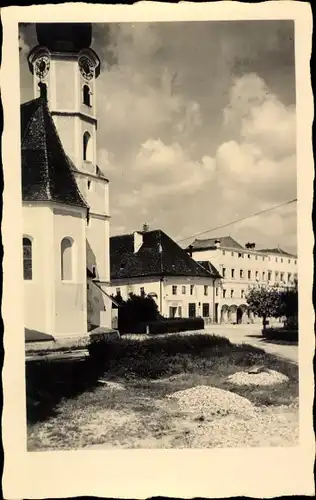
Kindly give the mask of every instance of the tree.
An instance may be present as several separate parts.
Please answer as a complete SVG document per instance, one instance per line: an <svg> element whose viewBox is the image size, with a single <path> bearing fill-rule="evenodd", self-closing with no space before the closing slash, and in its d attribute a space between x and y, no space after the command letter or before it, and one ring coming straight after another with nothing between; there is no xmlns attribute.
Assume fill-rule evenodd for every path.
<svg viewBox="0 0 316 500"><path fill-rule="evenodd" d="M285 327L292 327L297 328L298 324L298 287L296 282L295 287L285 290L281 292L281 308L282 316L286 317Z"/></svg>
<svg viewBox="0 0 316 500"><path fill-rule="evenodd" d="M120 331L124 332L128 331L132 331L133 328L141 323L156 321L160 316L158 311L158 307L155 301L152 297L143 294L139 296L134 294L130 294L129 299L120 303L119 312L119 327Z"/></svg>
<svg viewBox="0 0 316 500"><path fill-rule="evenodd" d="M246 300L250 310L255 314L260 317L262 317L263 323L263 327L265 330L267 323L267 318L272 317L277 318L282 315L282 304L281 300L282 296L282 292L278 288L274 287L268 287L259 285L250 289L247 295Z"/></svg>

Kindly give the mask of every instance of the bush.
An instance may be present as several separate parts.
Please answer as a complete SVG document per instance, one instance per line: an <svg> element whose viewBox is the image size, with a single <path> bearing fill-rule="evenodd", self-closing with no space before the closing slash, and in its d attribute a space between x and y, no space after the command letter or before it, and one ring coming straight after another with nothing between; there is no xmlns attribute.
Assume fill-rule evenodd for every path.
<svg viewBox="0 0 316 500"><path fill-rule="evenodd" d="M197 330L204 329L204 322L203 318L172 318L168 319L159 319L155 321L151 322L142 322L136 326L132 333L147 333L147 326L148 328L148 333L153 334L175 333L193 330Z"/></svg>
<svg viewBox="0 0 316 500"><path fill-rule="evenodd" d="M139 325L144 322L151 322L156 320L160 317L157 304L152 297L143 295L139 296L131 294L129 299L126 302L122 301L118 311L118 328L121 333L142 333L139 329Z"/></svg>
<svg viewBox="0 0 316 500"><path fill-rule="evenodd" d="M263 329L262 332L263 336L268 340L276 340L292 342L298 342L298 329L276 328L270 328L266 329Z"/></svg>

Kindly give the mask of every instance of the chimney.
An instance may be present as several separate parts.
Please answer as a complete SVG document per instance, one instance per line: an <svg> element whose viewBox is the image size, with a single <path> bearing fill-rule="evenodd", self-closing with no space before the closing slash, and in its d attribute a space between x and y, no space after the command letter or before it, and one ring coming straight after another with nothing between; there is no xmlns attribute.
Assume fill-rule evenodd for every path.
<svg viewBox="0 0 316 500"><path fill-rule="evenodd" d="M220 246L220 240L218 239L216 239L214 243L215 243L215 247L218 249Z"/></svg>
<svg viewBox="0 0 316 500"><path fill-rule="evenodd" d="M136 231L135 231L133 235L134 239L134 253L137 253L141 247L143 243L143 235L140 233Z"/></svg>
<svg viewBox="0 0 316 500"><path fill-rule="evenodd" d="M251 243L251 248L254 249L255 249L256 244L255 243Z"/></svg>

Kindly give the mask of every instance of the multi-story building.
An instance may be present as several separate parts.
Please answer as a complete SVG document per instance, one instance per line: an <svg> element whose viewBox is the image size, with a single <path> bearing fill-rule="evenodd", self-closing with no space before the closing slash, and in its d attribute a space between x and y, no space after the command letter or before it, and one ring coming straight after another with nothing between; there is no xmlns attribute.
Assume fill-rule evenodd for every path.
<svg viewBox="0 0 316 500"><path fill-rule="evenodd" d="M120 295L125 301L131 293L138 295L143 294L153 297L157 304L159 312L166 317L193 317L202 316L207 322L217 320L218 312L218 295L219 283L221 278L218 272L210 262L197 262L193 259L178 245L161 230L137 232L111 237L110 243L111 288L114 296Z"/></svg>
<svg viewBox="0 0 316 500"><path fill-rule="evenodd" d="M206 260L211 262L217 269L222 277L221 283L214 293L218 298L220 314L219 318L220 322L229 322L233 323L252 322L256 320L248 309L246 301L246 294L251 287L257 284L264 284L274 286L293 287L297 278L297 256L286 252L278 248L256 250L254 243L247 243L244 247L231 237L226 237L195 240L186 250L197 261Z"/></svg>

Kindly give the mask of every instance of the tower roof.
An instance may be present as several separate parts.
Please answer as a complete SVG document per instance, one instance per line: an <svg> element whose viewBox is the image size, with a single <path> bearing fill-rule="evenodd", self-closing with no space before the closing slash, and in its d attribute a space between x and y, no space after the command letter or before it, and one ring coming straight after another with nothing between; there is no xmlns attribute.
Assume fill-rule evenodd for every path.
<svg viewBox="0 0 316 500"><path fill-rule="evenodd" d="M53 120L48 108L47 103L44 98L38 98L21 105L21 144L22 166L22 197L23 201L47 201L88 208L88 206L81 195L71 168L71 163L64 150Z"/></svg>
<svg viewBox="0 0 316 500"><path fill-rule="evenodd" d="M36 23L36 30L38 42L39 44L47 47L50 51L73 52L78 52L83 49L90 47L92 39L92 27L91 23Z"/></svg>

